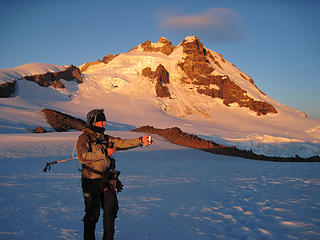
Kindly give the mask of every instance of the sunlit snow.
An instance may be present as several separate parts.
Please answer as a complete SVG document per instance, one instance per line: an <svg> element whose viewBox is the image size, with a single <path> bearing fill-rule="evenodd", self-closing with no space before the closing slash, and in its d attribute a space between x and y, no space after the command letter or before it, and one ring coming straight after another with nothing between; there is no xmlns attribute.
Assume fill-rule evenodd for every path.
<svg viewBox="0 0 320 240"><path fill-rule="evenodd" d="M0 239L50 240L63 239L82 239L83 200L77 161L71 161L52 166L50 173L41 172L47 162L70 158L80 132L33 134L30 129L40 126L50 129L40 109L51 108L84 119L87 112L94 108L104 108L107 116L107 129L109 134L126 138L137 137L141 134L129 131L145 124L160 128L177 126L185 131L219 143L273 156L310 156L319 155L319 121L303 117L295 110L270 100L279 110L278 114L257 117L255 113L239 107L226 107L220 100L201 95L192 89L179 83L180 70L175 65L177 57L184 57L181 48L176 48L169 57L161 53L144 53L139 48L115 58L106 65L102 63L90 67L83 75L84 82L80 84L64 81L65 89L44 88L33 82L18 79L16 92L11 98L0 98ZM119 195L120 210L116 224L116 239L191 239L318 239L320 235L319 195L320 179L320 163L281 163L258 161L213 154L172 144L160 137L154 136L154 145L116 153L117 169L121 171L121 180L126 187ZM154 96L154 83L140 75L142 69L149 66L153 72L162 61L170 74L169 86L173 99L160 99ZM102 224L100 220L97 229L97 239L102 237ZM263 98L254 87L251 93ZM14 76L18 78L28 71L24 70ZM36 73L43 73L44 64L38 66L43 69ZM38 64L32 64L32 70Z"/></svg>
<svg viewBox="0 0 320 240"><path fill-rule="evenodd" d="M115 239L177 239L200 239L204 240L221 239L318 239L320 235L320 197L319 192L320 182L320 163L281 163L258 161L212 154L171 144L160 137L154 136L154 145L148 147L114 153L117 160L117 169L121 171L120 179L125 185L124 190L118 194L120 207L116 225ZM68 133L26 134L2 134L0 141L0 204L0 239L50 240L63 239L73 240L82 238L82 219L84 211L80 180L79 163L71 161L51 166L51 171L47 173L42 172L45 163L70 157L79 132ZM117 131L107 133L112 135L131 138L139 136L140 133ZM102 220L97 225L97 239L102 238Z"/></svg>

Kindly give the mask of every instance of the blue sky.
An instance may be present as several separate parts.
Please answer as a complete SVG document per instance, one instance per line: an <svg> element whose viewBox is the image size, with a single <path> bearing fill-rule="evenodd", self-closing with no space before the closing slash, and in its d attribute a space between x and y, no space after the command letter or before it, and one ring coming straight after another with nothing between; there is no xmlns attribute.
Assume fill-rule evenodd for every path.
<svg viewBox="0 0 320 240"><path fill-rule="evenodd" d="M197 35L207 48L217 51L234 64L253 78L257 86L269 96L283 104L303 111L313 118L320 119L320 80L318 72L320 65L319 55L320 51L320 0L201 0L197 1L181 0L144 1L140 0L131 1L97 0L86 1L78 0L1 0L0 17L1 36L0 41L0 68L9 68L28 63L37 62L66 65L73 64L78 66L89 61L93 61L111 53L116 54L128 51L137 45L147 40L155 42L162 36L166 37L175 45L179 44L187 35Z"/></svg>

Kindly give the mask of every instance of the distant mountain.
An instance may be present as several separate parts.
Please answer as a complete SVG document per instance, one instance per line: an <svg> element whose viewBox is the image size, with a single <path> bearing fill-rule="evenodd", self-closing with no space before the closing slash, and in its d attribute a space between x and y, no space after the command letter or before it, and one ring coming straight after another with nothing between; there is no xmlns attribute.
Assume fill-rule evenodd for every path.
<svg viewBox="0 0 320 240"><path fill-rule="evenodd" d="M101 61L90 62L80 66L81 72L86 75L95 74L103 75L108 78L105 87L112 91L125 94L142 95L148 94L159 98L155 100L156 104L162 108L165 112L175 115L180 116L200 115L208 119L214 119L214 115L210 114L211 105L218 102L222 103L229 108L243 108L245 111L254 112L257 116L266 115L276 116L278 114L277 105L275 101L266 96L255 84L252 78L228 61L220 54L212 50L205 48L199 39L195 36L188 36L175 48L168 39L161 37L157 43L147 41L126 53L118 55L109 55ZM294 112L305 117L307 116L299 111ZM142 82L145 82L146 89L141 86Z"/></svg>
<svg viewBox="0 0 320 240"><path fill-rule="evenodd" d="M151 125L157 128L165 128L178 127L184 131L229 146L233 145L243 150L252 150L257 154L276 156L295 156L308 157L320 154L320 121L309 118L302 112L279 103L266 95L256 85L250 76L225 59L221 54L205 47L196 36L188 36L176 47L166 38L161 37L157 43L147 41L125 53L117 55L109 54L101 60L85 63L78 68L74 66L62 66L46 64L28 64L12 69L0 69L0 84L6 85L16 80L14 93L8 98L0 98L0 133L15 133L39 126L50 128L41 110L45 108L54 109L84 119L85 113L94 108L105 108L109 124L108 129L131 129L142 126Z"/></svg>

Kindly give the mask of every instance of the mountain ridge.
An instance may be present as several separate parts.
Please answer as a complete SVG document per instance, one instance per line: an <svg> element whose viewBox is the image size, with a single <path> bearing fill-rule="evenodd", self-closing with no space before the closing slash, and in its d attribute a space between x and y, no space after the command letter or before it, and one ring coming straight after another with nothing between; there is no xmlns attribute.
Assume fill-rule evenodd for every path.
<svg viewBox="0 0 320 240"><path fill-rule="evenodd" d="M277 114L276 108L265 99L262 99L260 95L265 96L267 95L258 88L251 77L239 69L233 64L227 61L222 55L204 47L200 40L195 36L188 36L175 48L170 41L162 36L156 44L150 41L146 41L124 54L128 54L137 52L154 53L162 53L169 57L180 50L181 54L176 54L178 57L174 65L180 67L180 81L185 85L192 84L186 87L190 89L196 88L196 92L213 98L222 99L225 106L235 105L247 108L255 112L259 116L268 114ZM90 72L94 71L95 65L102 64L100 60L79 66L82 73ZM170 76L173 73L165 67L167 58L154 67L163 66ZM151 72L151 67L148 66L138 73L148 77L146 73L147 67ZM105 64L107 64L123 54L118 55L113 55L112 59ZM171 96L168 92L165 96ZM225 66L226 71L223 70Z"/></svg>
<svg viewBox="0 0 320 240"><path fill-rule="evenodd" d="M22 133L39 126L50 128L41 110L47 108L69 113L73 116L81 118L85 113L95 108L104 108L109 122L123 126L126 130L149 125L161 129L177 127L184 131L227 146L234 146L242 150L252 150L257 154L263 155L288 157L298 155L302 157L308 157L320 154L320 121L309 118L299 111L284 105L270 98L259 89L249 75L239 69L220 54L212 50L205 48L198 38L192 36L185 39L173 49L168 39L160 38L158 43L148 43L143 46L151 46L152 50L148 47L146 51L141 44L127 52L116 55L111 54L100 60L93 63L85 63L79 67L81 72L82 82L59 80L66 88L42 87L36 83L22 79L16 81L17 91L8 98L0 98L1 113L0 120L0 133ZM51 66L37 65L24 66L23 72L31 72L35 74L50 72ZM266 110L264 106L255 108L255 103L264 102L270 104L278 113ZM162 53L164 46L168 46L169 52ZM225 90L225 86L238 86ZM4 69L0 72L12 73ZM57 68L66 68L62 66L53 66ZM33 69L39 69L36 73ZM113 128L112 123L109 127Z"/></svg>

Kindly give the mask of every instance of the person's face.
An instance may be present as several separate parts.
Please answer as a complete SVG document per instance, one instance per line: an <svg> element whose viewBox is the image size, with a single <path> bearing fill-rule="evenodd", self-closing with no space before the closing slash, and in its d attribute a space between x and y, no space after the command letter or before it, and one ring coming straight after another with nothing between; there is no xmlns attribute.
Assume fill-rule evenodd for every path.
<svg viewBox="0 0 320 240"><path fill-rule="evenodd" d="M106 126L106 121L98 121L100 122L95 122L94 125L95 126L103 128Z"/></svg>

